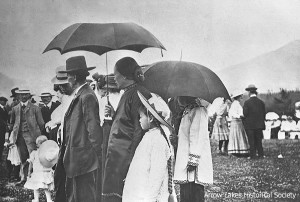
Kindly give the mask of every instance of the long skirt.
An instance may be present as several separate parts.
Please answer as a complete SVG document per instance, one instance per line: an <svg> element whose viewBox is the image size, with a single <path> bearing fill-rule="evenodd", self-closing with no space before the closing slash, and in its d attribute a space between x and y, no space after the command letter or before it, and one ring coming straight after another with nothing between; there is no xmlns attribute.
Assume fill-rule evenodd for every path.
<svg viewBox="0 0 300 202"><path fill-rule="evenodd" d="M226 119L225 117L220 117L222 118L216 118L213 128L212 136L211 138L219 141L222 140L228 140L229 132L229 131Z"/></svg>
<svg viewBox="0 0 300 202"><path fill-rule="evenodd" d="M228 149L228 153L235 154L245 154L249 153L250 149L249 151L250 148L247 136L242 122L241 119L232 119L230 129L229 140Z"/></svg>

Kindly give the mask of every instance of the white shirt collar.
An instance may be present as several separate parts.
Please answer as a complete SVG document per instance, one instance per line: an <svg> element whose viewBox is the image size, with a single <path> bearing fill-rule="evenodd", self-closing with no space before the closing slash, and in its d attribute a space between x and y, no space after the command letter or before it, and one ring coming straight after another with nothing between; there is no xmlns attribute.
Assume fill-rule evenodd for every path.
<svg viewBox="0 0 300 202"><path fill-rule="evenodd" d="M52 101L51 101L46 105L44 106L48 106L49 110L50 109L52 105Z"/></svg>
<svg viewBox="0 0 300 202"><path fill-rule="evenodd" d="M257 97L256 94L251 94L250 97Z"/></svg>
<svg viewBox="0 0 300 202"><path fill-rule="evenodd" d="M24 105L27 106L28 104L28 99L27 101L23 103L24 102L20 102L22 107Z"/></svg>
<svg viewBox="0 0 300 202"><path fill-rule="evenodd" d="M4 108L4 107L1 103L0 106L3 110Z"/></svg>

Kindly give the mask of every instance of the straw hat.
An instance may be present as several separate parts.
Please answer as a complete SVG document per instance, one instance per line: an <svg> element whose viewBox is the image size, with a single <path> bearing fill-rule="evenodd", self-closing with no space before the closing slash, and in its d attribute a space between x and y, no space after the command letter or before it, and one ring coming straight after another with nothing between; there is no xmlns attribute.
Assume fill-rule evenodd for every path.
<svg viewBox="0 0 300 202"><path fill-rule="evenodd" d="M39 150L38 156L39 156L40 163L46 168L51 168L57 163L58 159L59 147L55 141L51 140L46 140L48 141L43 142L40 147Z"/></svg>
<svg viewBox="0 0 300 202"><path fill-rule="evenodd" d="M66 69L66 67L64 66L60 66L56 68L56 76L53 78L51 80L52 83L57 85L61 84L65 84L69 82L68 81L67 73L62 73L59 71L65 71Z"/></svg>
<svg viewBox="0 0 300 202"><path fill-rule="evenodd" d="M233 91L231 95L231 99L235 98L244 94L244 93L239 90L237 90L237 89Z"/></svg>
<svg viewBox="0 0 300 202"><path fill-rule="evenodd" d="M52 94L48 92L43 92L45 93L41 93L39 97L51 97L55 95L52 95Z"/></svg>
<svg viewBox="0 0 300 202"><path fill-rule="evenodd" d="M31 91L26 89L22 89L24 90L16 90L15 93L18 94L27 94L34 95L30 93L32 92Z"/></svg>
<svg viewBox="0 0 300 202"><path fill-rule="evenodd" d="M142 103L151 114L161 123L166 126L170 128L172 128L172 127L166 120L168 119L170 115L170 111L167 104L165 102L162 98L155 94L151 93L152 97L148 100L138 91L137 92L139 97Z"/></svg>
<svg viewBox="0 0 300 202"><path fill-rule="evenodd" d="M249 86L245 89L246 91L257 90L257 87L253 84L249 84L251 85L247 85Z"/></svg>

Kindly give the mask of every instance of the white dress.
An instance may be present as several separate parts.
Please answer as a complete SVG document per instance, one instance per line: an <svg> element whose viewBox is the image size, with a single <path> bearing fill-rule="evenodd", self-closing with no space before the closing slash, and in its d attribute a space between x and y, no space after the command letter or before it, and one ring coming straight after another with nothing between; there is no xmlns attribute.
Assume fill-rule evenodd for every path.
<svg viewBox="0 0 300 202"><path fill-rule="evenodd" d="M243 125L241 118L242 115L243 117L243 110L239 102L240 101L234 100L229 110L229 116L231 120L230 132L229 137L228 149L228 153L235 154L242 154L249 153L250 148L246 132Z"/></svg>
<svg viewBox="0 0 300 202"><path fill-rule="evenodd" d="M21 162L20 158L16 144L14 144L10 146L9 149L7 159L8 160L12 163L10 164L17 166L21 164ZM9 142L14 142L13 139L13 135L10 135L9 140Z"/></svg>
<svg viewBox="0 0 300 202"><path fill-rule="evenodd" d="M169 194L168 189L168 173L167 162L171 155L171 151L166 140L158 128L153 128L146 133L137 148L127 174L123 191L122 202L164 202L168 201Z"/></svg>
<svg viewBox="0 0 300 202"><path fill-rule="evenodd" d="M38 154L38 150L35 150L31 152L30 157L28 161L32 163L33 163L33 172L31 173L31 177L27 179L26 183L24 185L25 188L29 189L36 190L41 188L42 189L54 190L54 183L53 172L52 168L46 168L42 166L39 160Z"/></svg>

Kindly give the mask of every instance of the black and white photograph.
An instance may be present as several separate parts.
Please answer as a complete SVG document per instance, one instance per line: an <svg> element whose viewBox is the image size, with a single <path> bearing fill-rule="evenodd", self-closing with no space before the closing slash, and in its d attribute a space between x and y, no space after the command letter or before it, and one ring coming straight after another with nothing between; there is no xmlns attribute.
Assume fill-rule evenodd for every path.
<svg viewBox="0 0 300 202"><path fill-rule="evenodd" d="M0 201L7 202L187 202L300 201L300 7L300 1L296 0L172 0L10 0L0 0Z"/></svg>

